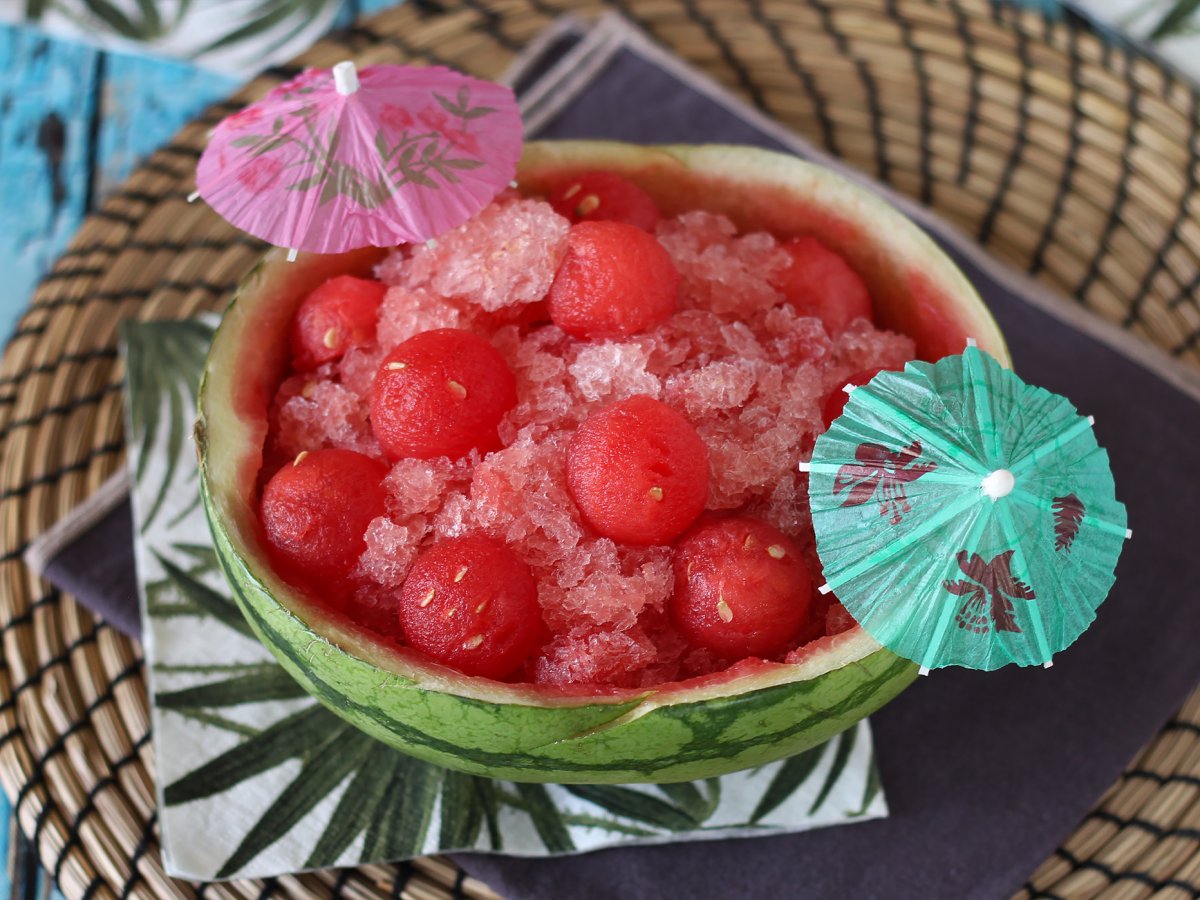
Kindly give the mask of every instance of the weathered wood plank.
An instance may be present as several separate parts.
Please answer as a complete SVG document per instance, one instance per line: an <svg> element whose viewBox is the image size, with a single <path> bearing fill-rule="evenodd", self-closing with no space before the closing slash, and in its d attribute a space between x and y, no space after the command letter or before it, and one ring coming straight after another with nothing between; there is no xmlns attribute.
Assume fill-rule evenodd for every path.
<svg viewBox="0 0 1200 900"><path fill-rule="evenodd" d="M37 280L75 232L89 202L92 133L95 123L96 86L100 73L102 55L96 50L47 38L26 27L0 27L0 235L3 241L0 245L0 334L7 334Z"/></svg>
<svg viewBox="0 0 1200 900"><path fill-rule="evenodd" d="M0 31L0 270L7 274L0 286L0 337L7 335L37 282L71 238L90 206L126 178L137 162L208 105L236 89L236 81L177 61L106 52L50 37L24 27L1 26Z"/></svg>
<svg viewBox="0 0 1200 900"><path fill-rule="evenodd" d="M139 161L169 139L181 127L196 116L207 106L231 94L240 84L236 80L177 61L110 53L108 57L102 94L101 121L98 134L96 188L100 197L122 184Z"/></svg>

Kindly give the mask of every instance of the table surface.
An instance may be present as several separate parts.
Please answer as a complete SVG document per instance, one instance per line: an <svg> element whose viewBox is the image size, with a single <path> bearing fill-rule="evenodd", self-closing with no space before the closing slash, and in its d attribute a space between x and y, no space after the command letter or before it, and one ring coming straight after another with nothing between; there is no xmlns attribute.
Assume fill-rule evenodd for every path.
<svg viewBox="0 0 1200 900"><path fill-rule="evenodd" d="M228 95L242 81L183 62L104 50L49 36L31 27L0 24L0 268L7 274L0 288L0 341L7 338L38 281L70 241L85 216L112 189L119 185L142 159L209 104ZM0 871L0 896L23 897L58 896L39 869L35 854L13 824L8 801L0 791L0 814L10 827L0 828L0 852L8 863L7 872ZM374 12L394 4L395 0L345 0L336 24L345 24L355 15ZM1087 8L1110 14L1121 7L1123 0L1089 0ZM1056 0L1012 0L1043 8L1052 7Z"/></svg>

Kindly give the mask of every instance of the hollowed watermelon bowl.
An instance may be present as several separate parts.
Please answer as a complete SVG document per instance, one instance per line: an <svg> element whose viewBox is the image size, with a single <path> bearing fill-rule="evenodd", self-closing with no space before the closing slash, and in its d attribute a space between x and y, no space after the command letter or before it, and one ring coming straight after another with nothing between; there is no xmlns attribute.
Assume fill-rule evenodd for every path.
<svg viewBox="0 0 1200 900"><path fill-rule="evenodd" d="M288 330L294 310L309 290L335 274L368 274L386 251L370 249L332 256L304 255L291 264L274 250L245 278L218 331L205 369L196 431L202 494L219 559L241 609L259 638L307 691L353 725L395 748L431 762L479 775L519 781L579 783L673 782L715 776L789 756L821 743L883 706L914 680L917 667L882 648L858 627L814 641L794 665L747 660L715 675L643 690L542 687L469 677L430 662L335 617L272 571L258 524L257 485L271 400L288 364ZM846 257L870 287L879 326L911 335L921 358L931 360L960 351L969 336L1002 361L1009 359L1003 338L967 279L922 231L878 198L828 171L790 156L735 146L642 147L604 142L546 142L527 144L517 175L522 191L544 195L574 173L601 168L623 174L649 192L666 216L698 208L726 214L744 231L767 230L779 237L813 234Z"/></svg>

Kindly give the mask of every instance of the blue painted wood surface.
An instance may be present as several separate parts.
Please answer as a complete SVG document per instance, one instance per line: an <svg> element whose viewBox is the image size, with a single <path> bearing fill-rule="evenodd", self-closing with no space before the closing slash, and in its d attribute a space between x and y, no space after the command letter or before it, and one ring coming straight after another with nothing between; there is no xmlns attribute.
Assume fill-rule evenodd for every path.
<svg viewBox="0 0 1200 900"><path fill-rule="evenodd" d="M4 241L0 256L0 270L7 275L0 283L0 332L6 333L11 322L25 302L34 283L74 233L88 206L89 131L96 103L95 84L100 53L90 49L48 40L25 28L0 29L0 65L5 77L0 93L0 233Z"/></svg>
<svg viewBox="0 0 1200 900"><path fill-rule="evenodd" d="M106 52L48 37L29 27L0 27L0 270L6 274L0 285L0 338L6 337L41 276L63 250L92 206L126 177L138 160L168 139L182 125L210 103L227 95L237 86L233 81L182 63Z"/></svg>
<svg viewBox="0 0 1200 900"><path fill-rule="evenodd" d="M208 105L229 95L239 86L236 81L176 61L107 53L104 57L100 115L96 142L95 199L99 199L121 184L144 157L168 140L176 131Z"/></svg>

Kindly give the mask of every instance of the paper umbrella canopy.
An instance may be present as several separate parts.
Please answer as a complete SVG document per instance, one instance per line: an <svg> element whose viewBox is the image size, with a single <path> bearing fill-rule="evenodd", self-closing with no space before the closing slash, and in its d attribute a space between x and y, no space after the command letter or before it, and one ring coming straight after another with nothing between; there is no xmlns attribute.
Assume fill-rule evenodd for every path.
<svg viewBox="0 0 1200 900"><path fill-rule="evenodd" d="M427 240L459 225L482 209L512 180L521 150L523 130L512 90L440 67L376 65L359 70L346 61L329 70L311 68L217 125L197 166L197 194L233 225L279 247L331 254L365 246L387 246Z"/></svg>
<svg viewBox="0 0 1200 900"><path fill-rule="evenodd" d="M953 665L989 670L1008 664L1046 665L1087 628L1114 581L1114 568L1128 533L1125 507L1116 500L1108 456L1095 440L1090 419L1081 417L1067 399L1026 383L975 346L934 363L910 362L903 372L882 372L864 386L853 389L842 415L818 438L810 465L809 494L818 551L829 590L880 644L928 669Z"/></svg>

